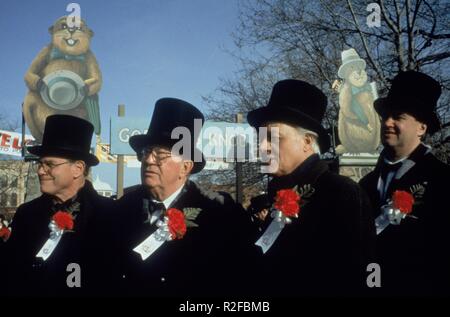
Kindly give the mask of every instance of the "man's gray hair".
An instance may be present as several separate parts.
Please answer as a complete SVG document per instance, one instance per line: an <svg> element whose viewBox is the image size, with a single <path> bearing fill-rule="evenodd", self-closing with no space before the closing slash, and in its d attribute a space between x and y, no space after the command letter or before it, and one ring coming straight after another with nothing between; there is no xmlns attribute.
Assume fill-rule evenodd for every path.
<svg viewBox="0 0 450 317"><path fill-rule="evenodd" d="M305 129L301 127L296 127L298 133L303 137L304 137L307 135L311 136L312 138L312 146L313 152L320 155L320 149L318 143L318 141L319 137L317 133L310 130Z"/></svg>

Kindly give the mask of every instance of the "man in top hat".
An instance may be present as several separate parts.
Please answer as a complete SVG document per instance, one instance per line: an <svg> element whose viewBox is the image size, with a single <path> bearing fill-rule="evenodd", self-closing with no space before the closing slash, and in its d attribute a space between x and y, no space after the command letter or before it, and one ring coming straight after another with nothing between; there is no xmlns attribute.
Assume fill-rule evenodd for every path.
<svg viewBox="0 0 450 317"><path fill-rule="evenodd" d="M431 152L431 148L421 142L426 133L432 134L439 130L439 122L435 110L441 91L440 84L428 75L415 71L400 72L393 80L392 85L387 97L377 99L374 105L381 118L381 140L384 146L375 169L360 181L361 186L366 190L374 206L377 228L377 246L378 260L381 267L381 292L386 295L427 295L449 293L450 283L449 272L450 214L447 201L449 193L447 183L450 178L450 167L437 160Z"/></svg>
<svg viewBox="0 0 450 317"><path fill-rule="evenodd" d="M229 195L209 192L202 189L189 179L190 175L200 172L206 164L202 154L195 145L205 118L197 108L185 101L173 98L164 98L157 101L147 134L130 137L130 145L136 152L141 164L141 175L142 185L136 187L120 199L117 208L122 230L119 237L123 262L121 276L122 293L146 296L237 294L244 289L234 282L242 275L241 283L245 286L243 268L247 263L243 257L243 247L248 247L243 226L245 222L245 211L233 201ZM182 131L181 140L177 130ZM180 148L181 141L184 145Z"/></svg>
<svg viewBox="0 0 450 317"><path fill-rule="evenodd" d="M39 158L35 165L39 177L41 196L18 207L12 222L11 238L6 242L8 267L11 276L7 290L8 295L67 295L88 293L90 278L96 275L91 264L98 263L100 248L96 249L99 233L103 231L101 215L112 208L112 201L97 194L92 185L87 179L90 167L99 164L98 159L89 152L93 130L92 123L76 117L63 115L51 115L46 120L42 145L31 147L27 150ZM68 276L76 270L79 278ZM79 265L76 269L67 265L72 263Z"/></svg>
<svg viewBox="0 0 450 317"><path fill-rule="evenodd" d="M319 151L326 152L330 146L329 137L321 123L327 104L327 98L318 88L304 81L289 79L275 83L268 105L249 112L247 118L250 125L258 129L258 133L263 133L262 128L267 128L267 137L262 136L260 143L261 151L267 153L267 163L274 167L269 172L273 177L269 183L267 200L271 206L257 214L261 221L259 238L256 243L262 254L261 292L265 294L290 296L313 295L343 295L356 294L366 282L365 272L373 246L375 233L368 199L358 185L348 178L332 173L325 162L320 160Z"/></svg>

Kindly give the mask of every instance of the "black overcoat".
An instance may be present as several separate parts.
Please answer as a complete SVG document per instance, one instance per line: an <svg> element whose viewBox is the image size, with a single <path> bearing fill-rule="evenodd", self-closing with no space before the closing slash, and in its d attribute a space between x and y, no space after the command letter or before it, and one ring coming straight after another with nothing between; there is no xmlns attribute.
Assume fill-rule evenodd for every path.
<svg viewBox="0 0 450 317"><path fill-rule="evenodd" d="M187 181L182 191L169 208L175 208L184 212L184 208L201 208L200 213L194 221L198 227L188 227L185 236L181 239L166 242L146 260L142 260L141 256L132 250L157 229L156 225L144 221L148 216L143 207L143 199L149 196L144 187L140 186L120 199L117 203L117 220L120 225L119 243L120 249L119 257L121 261L119 289L119 295L159 296L214 295L234 295L246 293L248 271L252 265L247 259L251 254L245 250L252 250L249 235L248 226L250 220L241 206L235 203L229 194L210 193L202 190L192 181Z"/></svg>
<svg viewBox="0 0 450 317"><path fill-rule="evenodd" d="M297 187L299 192L303 191L302 201L298 218L294 218L292 223L286 225L274 243L261 259L262 277L259 281L262 294L277 296L358 295L364 293L366 286L366 266L370 263L374 253L375 230L369 200L360 187L350 179L330 172L327 164L319 159L318 155L313 155L304 162L290 175L273 178L269 184L268 198L273 204L277 191ZM262 226L260 235L273 220L269 215Z"/></svg>
<svg viewBox="0 0 450 317"><path fill-rule="evenodd" d="M112 200L101 196L97 193L90 182L86 181L84 187L78 192L76 200L80 207L75 217L73 232L65 232L54 251L46 261L36 257L37 254L49 237L50 231L48 227L52 217L55 212L51 196L44 194L33 200L23 204L18 208L11 225L12 231L10 238L5 245L4 262L8 284L6 295L57 296L87 295L94 294L102 283L97 278L103 277L108 274L108 263L103 262L105 249L102 245L102 236L107 226L109 215L112 210ZM67 271L67 267L71 262L80 265L81 288L68 288L66 279L74 270Z"/></svg>
<svg viewBox="0 0 450 317"><path fill-rule="evenodd" d="M449 294L450 284L450 255L448 251L450 244L450 209L448 201L450 193L447 184L450 178L450 167L441 162L430 152L428 148L421 144L413 152L399 170L393 180L386 197L391 197L394 190L403 190L414 194L416 202L409 217L403 219L399 225L390 225L377 236L377 261L381 264L382 280L381 295L424 295ZM383 163L384 152L380 157L375 169L360 181L361 186L366 190L372 203L375 217L380 216L382 203L377 187Z"/></svg>

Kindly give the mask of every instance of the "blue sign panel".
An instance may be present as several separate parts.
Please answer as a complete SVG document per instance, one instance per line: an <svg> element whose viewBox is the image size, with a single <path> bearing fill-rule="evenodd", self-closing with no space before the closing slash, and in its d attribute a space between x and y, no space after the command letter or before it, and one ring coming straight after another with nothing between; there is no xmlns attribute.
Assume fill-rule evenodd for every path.
<svg viewBox="0 0 450 317"><path fill-rule="evenodd" d="M252 161L256 160L257 142L256 130L246 123L234 123L206 121L201 129L196 146L201 150L207 160L223 160L227 162L240 161ZM135 155L135 153L129 145L129 138L134 135L143 134L147 133L149 123L149 119L145 119L137 117L116 117L111 119L111 154ZM180 138L187 137L183 133Z"/></svg>
<svg viewBox="0 0 450 317"><path fill-rule="evenodd" d="M132 117L111 117L110 140L110 154L115 154L132 155L136 154L129 144L129 138L134 135L142 134L146 133L150 122L150 118Z"/></svg>

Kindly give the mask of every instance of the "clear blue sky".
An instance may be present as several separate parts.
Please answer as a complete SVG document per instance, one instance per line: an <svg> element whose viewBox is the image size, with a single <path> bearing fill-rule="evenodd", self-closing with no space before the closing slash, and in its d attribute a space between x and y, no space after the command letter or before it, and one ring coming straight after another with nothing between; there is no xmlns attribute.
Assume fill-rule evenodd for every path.
<svg viewBox="0 0 450 317"><path fill-rule="evenodd" d="M103 141L109 142L109 118L117 114L117 105L121 103L126 104L126 116L144 116L150 119L155 101L162 97L176 97L189 101L204 111L201 96L213 93L219 83L219 78L230 76L237 67L236 62L223 50L234 48L230 34L238 24L238 9L237 0L91 0L87 1L25 0L0 0L0 37L2 41L0 52L0 110L8 115L9 119L20 121L21 115L21 106L26 90L23 78L26 71L35 56L51 40L47 29L58 18L66 14L66 6L71 2L78 2L81 7L81 14L95 34L91 42L91 49L96 56L103 74L103 85L100 96ZM115 164L94 169L94 175L100 174L101 179L108 182L115 187ZM125 186L139 182L137 170L126 170Z"/></svg>

